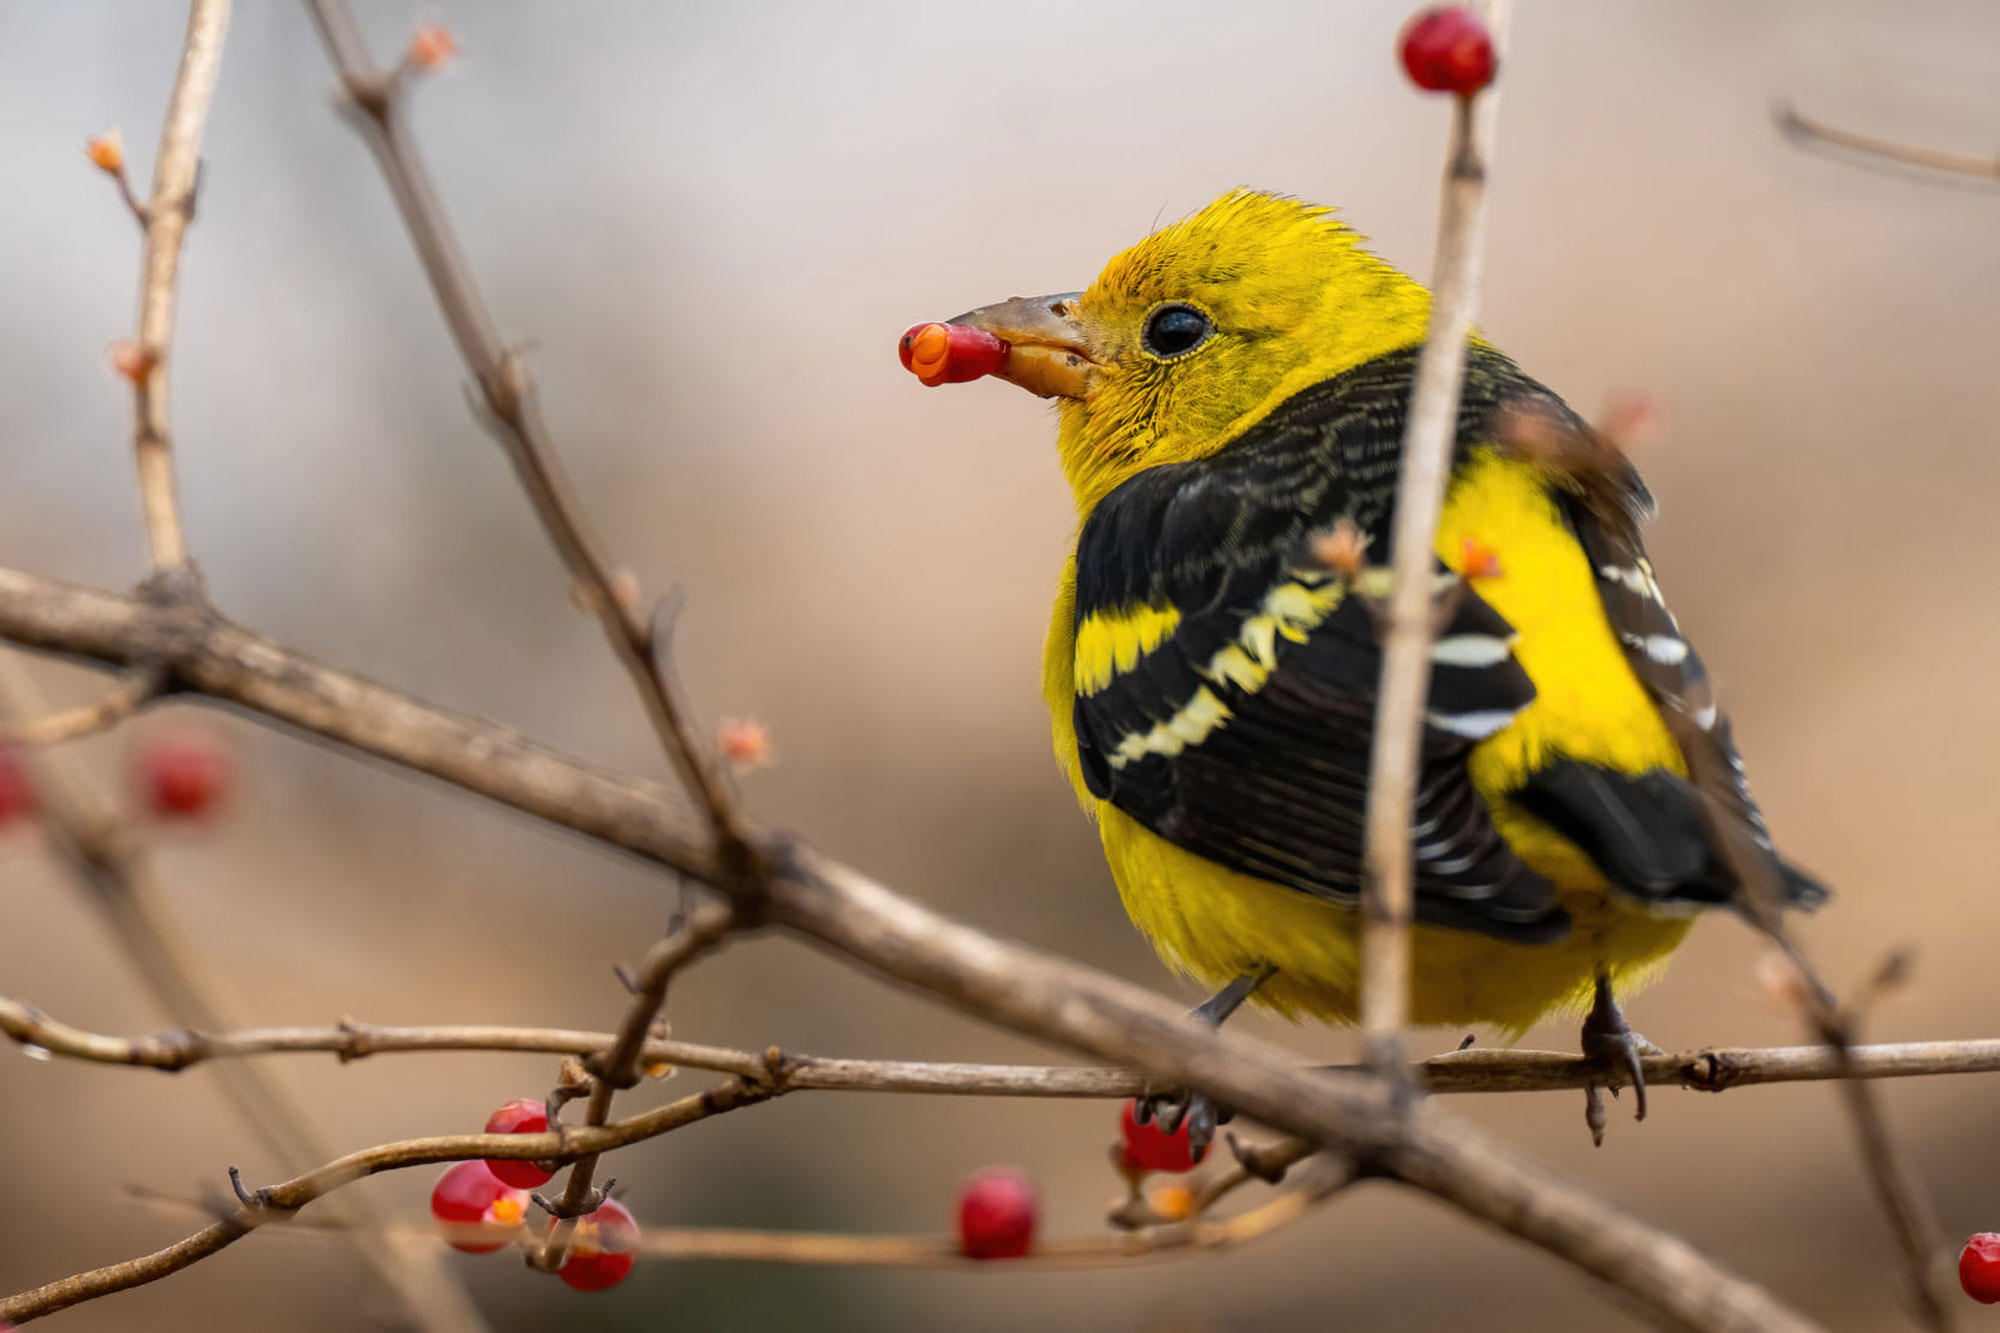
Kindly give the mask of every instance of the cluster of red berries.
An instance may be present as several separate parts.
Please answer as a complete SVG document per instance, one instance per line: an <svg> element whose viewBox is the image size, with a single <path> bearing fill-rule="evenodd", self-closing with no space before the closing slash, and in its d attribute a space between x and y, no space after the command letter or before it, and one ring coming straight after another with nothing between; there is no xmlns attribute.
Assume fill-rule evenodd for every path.
<svg viewBox="0 0 2000 1333"><path fill-rule="evenodd" d="M1429 8L1416 14L1403 29L1399 45L1401 60L1408 76L1422 89L1469 97L1491 84L1496 71L1496 60L1491 35L1479 18L1462 6Z"/></svg>
<svg viewBox="0 0 2000 1333"><path fill-rule="evenodd" d="M134 752L131 759L131 784L143 808L163 820L191 820L209 817L225 804L235 785L235 759L228 747L218 738L205 731L190 728L149 735ZM39 807L33 783L18 753L0 745L0 828L33 815Z"/></svg>
<svg viewBox="0 0 2000 1333"><path fill-rule="evenodd" d="M486 1159L456 1163L440 1177L431 1194L431 1210L451 1247L467 1253L491 1253L504 1248L517 1228L524 1226L531 1201L529 1191L549 1181L554 1173L527 1159ZM557 1276L569 1286L582 1291L602 1291L619 1283L633 1270L641 1231L632 1214L618 1202L608 1199L577 1223ZM486 1133L537 1134L548 1131L547 1107L540 1102L521 1098L503 1105L487 1120Z"/></svg>

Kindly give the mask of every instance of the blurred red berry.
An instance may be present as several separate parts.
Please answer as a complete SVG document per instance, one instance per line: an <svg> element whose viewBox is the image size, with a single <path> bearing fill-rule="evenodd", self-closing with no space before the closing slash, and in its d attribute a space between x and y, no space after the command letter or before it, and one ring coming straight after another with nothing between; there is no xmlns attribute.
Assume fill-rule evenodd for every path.
<svg viewBox="0 0 2000 1333"><path fill-rule="evenodd" d="M1481 90L1493 81L1496 64L1491 36L1484 24L1465 7L1452 6L1428 9L1415 15L1403 30L1400 45L1402 63L1411 80L1421 88L1466 97Z"/></svg>
<svg viewBox="0 0 2000 1333"><path fill-rule="evenodd" d="M1140 1125L1136 1116L1136 1100L1128 1099L1122 1108L1120 1126L1124 1144L1123 1161L1129 1170L1181 1173L1191 1170L1207 1154L1207 1144L1198 1155L1192 1152L1187 1125L1183 1122L1175 1134L1167 1134L1156 1121Z"/></svg>
<svg viewBox="0 0 2000 1333"><path fill-rule="evenodd" d="M1035 1188L1026 1175L1014 1168L992 1167L973 1173L960 1195L958 1221L962 1252L973 1259L993 1259L1022 1257L1030 1252L1037 1221L1038 1200Z"/></svg>
<svg viewBox="0 0 2000 1333"><path fill-rule="evenodd" d="M482 1161L468 1161L455 1164L439 1178L431 1194L431 1212L440 1223L446 1224L446 1241L454 1248L467 1253L490 1253L505 1247L506 1238L474 1239L454 1232L455 1228L484 1224L502 1227L519 1227L526 1215L529 1199L526 1190L513 1188L497 1179Z"/></svg>
<svg viewBox="0 0 2000 1333"><path fill-rule="evenodd" d="M12 750L0 745L0 826L32 814L36 807L35 793L26 770Z"/></svg>
<svg viewBox="0 0 2000 1333"><path fill-rule="evenodd" d="M580 1291L601 1291L617 1284L627 1276L634 1265L640 1237L639 1226L629 1211L615 1201L607 1200L593 1212L579 1220L558 1275L563 1282Z"/></svg>
<svg viewBox="0 0 2000 1333"><path fill-rule="evenodd" d="M157 815L169 818L186 818L210 815L232 790L235 774L235 759L219 739L202 732L186 731L152 737L143 743L137 759L138 785L148 808Z"/></svg>
<svg viewBox="0 0 2000 1333"><path fill-rule="evenodd" d="M1976 1233L1967 1240L1959 1260L1959 1275L1962 1287L1971 1298L1985 1304L2000 1303L2000 1233Z"/></svg>
<svg viewBox="0 0 2000 1333"><path fill-rule="evenodd" d="M536 1134L546 1132L549 1127L545 1103L527 1099L517 1099L507 1103L493 1113L484 1127L487 1133L508 1134ZM524 1189L535 1189L548 1182L554 1174L531 1161L516 1159L485 1159L485 1164L496 1178L508 1185Z"/></svg>

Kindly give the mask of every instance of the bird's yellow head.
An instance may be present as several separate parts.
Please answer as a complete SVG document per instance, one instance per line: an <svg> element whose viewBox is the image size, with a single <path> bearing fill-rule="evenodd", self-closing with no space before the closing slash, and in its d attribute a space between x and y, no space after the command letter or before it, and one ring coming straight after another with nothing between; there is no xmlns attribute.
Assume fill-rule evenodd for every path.
<svg viewBox="0 0 2000 1333"><path fill-rule="evenodd" d="M1115 256L1087 291L1017 299L969 311L952 322L994 333L1011 347L999 376L1061 403L1061 459L1082 513L1128 477L1146 468L1212 454L1287 398L1321 380L1423 339L1429 297L1420 285L1362 248L1362 238L1319 205L1238 189Z"/></svg>

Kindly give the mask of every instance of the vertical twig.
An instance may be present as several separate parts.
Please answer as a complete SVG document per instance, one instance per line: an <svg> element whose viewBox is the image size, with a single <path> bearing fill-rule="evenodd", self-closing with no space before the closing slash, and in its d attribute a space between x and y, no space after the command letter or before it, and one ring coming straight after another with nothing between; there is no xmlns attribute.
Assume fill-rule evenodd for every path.
<svg viewBox="0 0 2000 1333"><path fill-rule="evenodd" d="M200 167L200 143L221 60L231 0L193 0L180 64L163 124L145 218L145 242L137 340L144 365L135 382L135 450L151 559L156 574L185 569L189 558L179 512L172 453L168 355L172 339L180 252L193 214Z"/></svg>
<svg viewBox="0 0 2000 1333"><path fill-rule="evenodd" d="M1384 1067L1402 1064L1401 1033L1407 1022L1411 973L1410 934L1414 908L1414 866L1411 833L1419 754L1430 675L1431 611L1435 536L1454 449L1460 392L1480 277L1486 214L1485 183L1497 111L1497 91L1492 87L1456 100L1443 190L1431 312L1408 417L1394 517L1393 588L1388 601L1381 684L1373 741L1367 811L1360 996L1361 1027L1371 1060ZM1507 0L1486 0L1480 8L1497 50L1504 42Z"/></svg>
<svg viewBox="0 0 2000 1333"><path fill-rule="evenodd" d="M558 459L537 402L533 382L519 354L503 343L409 130L402 105L411 72L406 64L378 70L344 0L307 0L329 54L341 77L344 96L390 187L453 338L478 387L487 422L507 452L543 526L638 691L668 757L689 793L700 803L738 889L748 891L762 871L746 827L707 747L696 740L647 626L584 515Z"/></svg>

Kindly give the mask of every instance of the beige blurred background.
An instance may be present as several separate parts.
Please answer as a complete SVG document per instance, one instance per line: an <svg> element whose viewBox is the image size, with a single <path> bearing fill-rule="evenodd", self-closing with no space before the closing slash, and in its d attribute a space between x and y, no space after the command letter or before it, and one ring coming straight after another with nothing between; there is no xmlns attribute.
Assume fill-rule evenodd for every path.
<svg viewBox="0 0 2000 1333"><path fill-rule="evenodd" d="M1403 3L467 4L444 10L464 58L417 96L416 125L505 330L529 341L562 453L611 544L651 588L682 587L681 670L704 716L751 714L770 724L782 763L744 784L753 808L944 910L1183 996L1123 920L1093 840L1048 756L1036 675L1047 600L1073 521L1043 405L1001 385L922 391L890 355L904 326L996 298L1084 285L1111 252L1239 182L1338 203L1393 261L1427 269L1446 108L1407 90L1390 54ZM1802 155L1769 127L1775 95L1852 126L1978 154L2000 137L2000 11L1987 4L1525 2L1507 62L1484 327L1586 412L1621 388L1658 394L1671 430L1646 462L1665 511L1652 543L1677 608L1719 675L1773 827L1841 896L1806 932L1832 977L1851 984L1892 944L1920 946L1918 983L1872 1024L1881 1039L1994 1033L1995 514L2000 193ZM240 4L211 128L175 357L177 423L191 542L225 611L316 654L606 762L659 772L648 729L461 395L463 377L373 165L330 108L325 60L300 6ZM503 1021L605 1027L622 1006L610 964L638 957L671 908L662 878L398 774L223 716L245 753L245 792L219 829L162 840L170 893L258 1023ZM1627 1328L1629 1316L1566 1268L1416 1198L1368 1187L1277 1239L1228 1256L1115 1272L975 1275L650 1264L612 1295L584 1298L500 1259L453 1260L496 1328L1018 1329ZM104 353L131 325L138 252L132 224L78 148L118 124L143 180L179 45L181 5L0 3L0 564L116 587L143 572L126 407ZM1845 1330L1900 1327L1890 1250L1828 1088L1658 1094L1653 1117L1591 1151L1575 1094L1460 1101L1465 1112ZM1095 1234L1110 1194L1111 1106L829 1096L790 1098L622 1153L613 1169L646 1221L802 1228L938 1230L968 1169L1013 1161L1042 1181L1051 1233ZM188 1226L119 1201L126 1182L190 1192L270 1171L199 1069L174 1078L0 1054L0 1290L154 1249ZM864 1056L1036 1059L1032 1049L775 938L736 945L676 991L675 1031L696 1040ZM61 1316L74 1330L375 1327L327 1246L257 1236L174 1279ZM0 837L0 989L103 1032L160 1025L62 870L18 830ZM551 1060L450 1056L285 1062L339 1145L475 1128L499 1101L547 1089ZM2000 1225L1995 1081L1961 1077L1884 1088L1952 1236ZM1755 988L1745 930L1707 922L1631 1017L1668 1048L1797 1039ZM1346 1035L1253 1022L1315 1061L1349 1054ZM418 1217L432 1173L413 1171L358 1187ZM378 53L400 47L419 6L363 6ZM84 747L114 786L130 735ZM46 666L60 699L87 698L90 676ZM1527 1040L1570 1049L1567 1022Z"/></svg>

